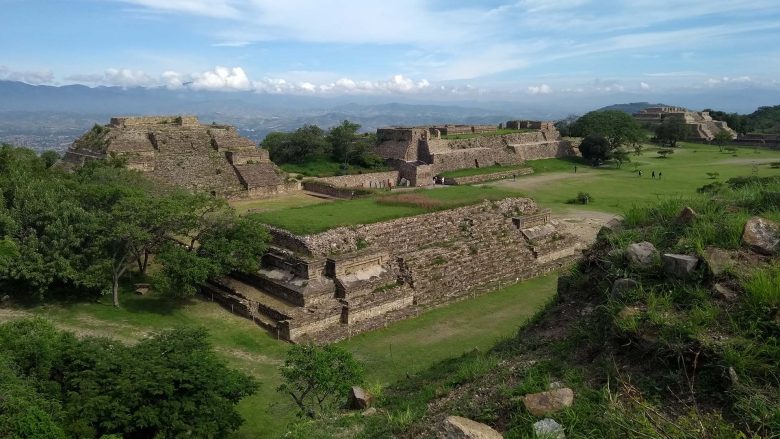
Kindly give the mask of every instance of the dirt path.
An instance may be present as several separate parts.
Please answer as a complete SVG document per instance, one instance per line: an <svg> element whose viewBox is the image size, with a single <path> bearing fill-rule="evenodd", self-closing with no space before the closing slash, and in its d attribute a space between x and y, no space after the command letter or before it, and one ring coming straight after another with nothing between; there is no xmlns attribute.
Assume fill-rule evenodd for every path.
<svg viewBox="0 0 780 439"><path fill-rule="evenodd" d="M524 176L514 180L507 179L499 181L484 183L491 186L523 190L530 190L551 182L573 179L586 180L595 177L597 173L585 172L576 173L568 172L552 172L539 175Z"/></svg>

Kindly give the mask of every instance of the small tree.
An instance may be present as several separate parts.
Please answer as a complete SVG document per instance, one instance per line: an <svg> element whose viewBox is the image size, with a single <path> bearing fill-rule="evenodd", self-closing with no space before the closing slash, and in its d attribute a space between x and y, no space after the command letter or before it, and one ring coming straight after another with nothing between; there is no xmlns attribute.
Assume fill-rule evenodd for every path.
<svg viewBox="0 0 780 439"><path fill-rule="evenodd" d="M720 152L723 152L725 145L733 139L733 135L729 131L725 130L720 130L714 137L713 142L719 146Z"/></svg>
<svg viewBox="0 0 780 439"><path fill-rule="evenodd" d="M310 417L314 417L318 414L331 408L340 401L344 401L351 386L362 382L363 376L363 367L354 359L350 353L338 347L331 345L320 347L312 345L295 345L288 352L286 360L280 370L283 382L276 390L290 395L303 414Z"/></svg>
<svg viewBox="0 0 780 439"><path fill-rule="evenodd" d="M656 152L662 157L660 158L668 158L668 156L674 153L674 150L670 149L660 149Z"/></svg>
<svg viewBox="0 0 780 439"><path fill-rule="evenodd" d="M644 146L640 143L638 142L633 144L634 155L638 156L642 155L643 147Z"/></svg>
<svg viewBox="0 0 780 439"><path fill-rule="evenodd" d="M622 148L618 148L612 151L612 158L616 164L617 168L621 168L622 164L625 162L630 162L631 160L628 151Z"/></svg>

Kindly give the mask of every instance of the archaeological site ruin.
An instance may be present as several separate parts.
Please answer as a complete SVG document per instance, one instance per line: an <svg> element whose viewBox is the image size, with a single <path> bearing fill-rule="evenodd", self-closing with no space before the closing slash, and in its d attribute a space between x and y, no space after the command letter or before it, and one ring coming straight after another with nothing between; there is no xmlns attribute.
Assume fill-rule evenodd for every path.
<svg viewBox="0 0 780 439"><path fill-rule="evenodd" d="M269 158L267 151L258 148L254 142L239 135L234 127L225 125L202 125L195 116L165 116L161 117L115 117L104 127L97 126L75 141L65 154L63 162L69 165L79 165L89 160L117 157L126 160L128 168L141 171L154 180L223 197L264 197L299 189L299 183L287 181L286 176Z"/></svg>
<svg viewBox="0 0 780 439"><path fill-rule="evenodd" d="M234 273L203 285L203 294L225 307L252 320L284 340L327 342L415 315L427 309L549 272L571 263L579 256L580 242L565 232L529 198L509 198L371 224L336 228L312 235L297 235L277 227L267 226L273 241L257 273ZM298 190L328 198L353 198L357 189L429 186L437 175L447 171L512 164L511 170L466 177L441 179L444 184L469 184L527 174L533 169L520 166L528 160L574 155L573 146L562 138L551 122L509 121L501 133L495 126L446 125L421 127L398 127L378 129L376 151L393 170L373 173L293 180L269 160L268 153L237 133L232 126L202 124L191 116L112 118L108 126L96 127L73 143L63 162L75 167L89 160L117 157L125 159L129 168L138 170L158 181L227 198L267 197Z"/></svg>
<svg viewBox="0 0 780 439"><path fill-rule="evenodd" d="M654 128L658 126L665 120L677 120L683 123L689 127L689 140L698 141L712 141L719 132L726 131L730 133L735 140L738 134L728 126L726 122L713 120L708 112L694 112L681 107L649 107L634 114L634 118L642 125L650 128Z"/></svg>

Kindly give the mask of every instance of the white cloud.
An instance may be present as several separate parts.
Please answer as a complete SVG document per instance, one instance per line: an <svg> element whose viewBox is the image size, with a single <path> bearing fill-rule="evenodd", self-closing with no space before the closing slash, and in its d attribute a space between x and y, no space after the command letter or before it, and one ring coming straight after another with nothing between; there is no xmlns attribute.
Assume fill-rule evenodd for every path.
<svg viewBox="0 0 780 439"><path fill-rule="evenodd" d="M595 79L592 84L595 91L608 93L613 92L621 92L625 91L625 87L617 80L609 80Z"/></svg>
<svg viewBox="0 0 780 439"><path fill-rule="evenodd" d="M234 1L226 0L119 0L125 3L128 3L159 11L172 13L176 12L220 18L237 18L240 14L239 10L233 6Z"/></svg>
<svg viewBox="0 0 780 439"><path fill-rule="evenodd" d="M645 82L641 81L639 85L642 90L649 90L651 88L649 84Z"/></svg>
<svg viewBox="0 0 780 439"><path fill-rule="evenodd" d="M208 71L192 75L192 88L198 90L250 90L252 85L244 70L240 67L236 67L230 68L218 66L212 71Z"/></svg>
<svg viewBox="0 0 780 439"><path fill-rule="evenodd" d="M705 84L709 86L725 85L732 84L745 84L754 83L753 79L749 76L731 77L725 76L720 78L710 78L705 81Z"/></svg>
<svg viewBox="0 0 780 439"><path fill-rule="evenodd" d="M145 87L157 85L157 80L144 72L139 70L133 70L125 68L110 68L105 70L102 74L77 74L68 76L64 79L84 83L91 85L104 85L126 87Z"/></svg>
<svg viewBox="0 0 780 439"><path fill-rule="evenodd" d="M552 88L549 85L545 84L541 84L537 86L529 86L528 88L528 92L535 95L542 94L549 94L553 92Z"/></svg>
<svg viewBox="0 0 780 439"><path fill-rule="evenodd" d="M360 94L371 95L404 94L432 91L431 83L425 79L416 80L400 75L395 75L388 80L370 81L360 81L347 78L342 78L334 81L317 84L307 81L301 81L295 82L280 78L267 78L253 83L254 91L278 94L311 94L315 93L322 94Z"/></svg>
<svg viewBox="0 0 780 439"><path fill-rule="evenodd" d="M51 70L33 71L16 71L12 70L6 66L0 65L0 80L19 81L34 85L45 84L53 82L54 78L54 74Z"/></svg>

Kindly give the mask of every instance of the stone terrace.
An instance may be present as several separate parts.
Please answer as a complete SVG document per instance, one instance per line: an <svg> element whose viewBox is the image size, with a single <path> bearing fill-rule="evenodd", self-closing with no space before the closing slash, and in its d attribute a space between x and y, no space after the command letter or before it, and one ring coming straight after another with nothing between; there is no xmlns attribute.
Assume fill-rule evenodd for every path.
<svg viewBox="0 0 780 439"><path fill-rule="evenodd" d="M475 294L490 291L501 285L536 276L564 266L579 256L579 246L575 237L561 233L549 220L549 213L538 209L534 201L526 198L512 198L372 224L338 228L313 235L301 236L271 227L272 249L263 259L263 268L256 273L239 273L210 285L206 292L233 310L251 318L287 340L329 342L400 319L416 315L422 310Z"/></svg>
<svg viewBox="0 0 780 439"><path fill-rule="evenodd" d="M87 160L113 155L127 159L128 167L145 173L157 181L190 189L228 197L256 197L271 196L281 192L299 189L299 183L288 182L284 173L269 160L267 151L261 150L250 140L239 135L233 126L200 124L195 116L153 116L149 117L115 117L102 131L99 138L95 140L92 131L76 141L65 155L64 162L74 165L79 165Z"/></svg>

